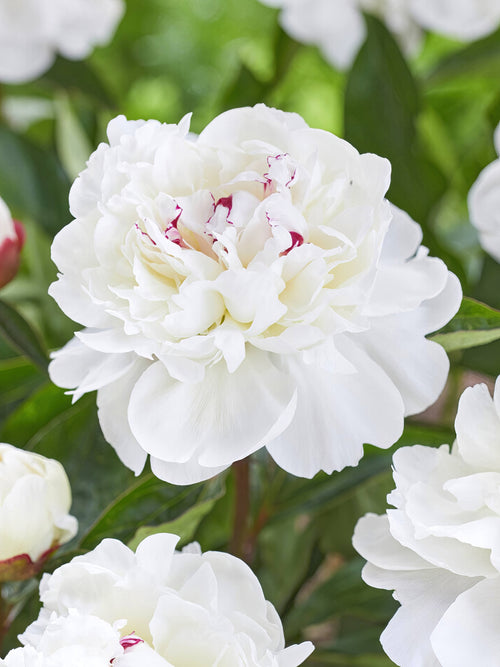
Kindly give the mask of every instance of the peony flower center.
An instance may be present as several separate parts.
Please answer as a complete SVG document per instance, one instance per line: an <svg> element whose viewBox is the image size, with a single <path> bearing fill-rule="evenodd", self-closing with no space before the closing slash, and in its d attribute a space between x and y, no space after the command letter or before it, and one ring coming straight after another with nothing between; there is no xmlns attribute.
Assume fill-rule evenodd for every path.
<svg viewBox="0 0 500 667"><path fill-rule="evenodd" d="M279 255L285 255L305 242L306 222L297 209L293 207L291 189L297 180L297 164L287 153L267 156L265 173L243 172L230 182L213 189L199 190L192 195L175 197L162 193L156 199L156 214L142 216L142 224L137 223L136 227L141 236L155 247L160 243L151 229L153 218L164 238L182 248L200 251L210 257L226 263L221 253L229 252L228 245L234 246L244 266L264 247L268 239L278 235L287 241L286 246L280 248ZM249 256L247 251L249 247L253 248Z"/></svg>

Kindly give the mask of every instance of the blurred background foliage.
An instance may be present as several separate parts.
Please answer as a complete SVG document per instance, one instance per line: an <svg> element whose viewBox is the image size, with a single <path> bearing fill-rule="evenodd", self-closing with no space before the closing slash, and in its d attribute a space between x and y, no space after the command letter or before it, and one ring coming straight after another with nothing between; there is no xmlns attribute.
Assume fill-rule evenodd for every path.
<svg viewBox="0 0 500 667"><path fill-rule="evenodd" d="M279 29L276 11L250 0L127 0L127 11L111 45L98 50L84 63L58 59L52 69L34 83L1 88L2 114L0 125L0 194L28 230L20 275L0 293L0 439L58 459L65 465L74 491L73 511L81 522L78 538L64 548L50 568L110 536L134 543L154 530L178 531L184 544L196 538L204 549L230 549L236 501L234 471L193 487L175 487L159 481L147 471L137 479L123 467L100 433L93 395L74 403L49 381L46 370L48 353L68 341L74 328L46 293L56 273L50 258L51 238L71 219L67 202L69 187L93 149L104 139L107 120L122 112L129 118L153 118L172 123L193 111L192 128L196 133L224 109L261 102L300 113L309 124L342 135L361 151L372 151L390 158L394 171L389 197L422 224L425 244L460 277L466 295L489 304L486 308L469 300L441 337L451 351L452 370L445 398L430 413L409 420L401 441L388 452L369 447L359 467L305 481L285 474L261 451L251 461L251 513L240 548L260 578L266 594L282 615L288 643L311 637L318 647L306 664L373 667L391 665L377 639L396 607L390 593L367 588L360 579L361 561L352 550L351 537L356 520L367 511L383 512L392 482L390 463L393 450L404 443L436 445L453 442L453 422L458 394L482 372L484 380L500 371L500 267L481 251L467 212L467 193L483 167L496 158L492 134L500 118L500 31L467 47L431 34L417 58L406 62L392 36L378 20L367 16L367 38L349 73L332 70L315 48L297 44ZM9 595L18 602L18 615L2 650L16 646L16 635L36 616L38 605L35 584L11 585Z"/></svg>

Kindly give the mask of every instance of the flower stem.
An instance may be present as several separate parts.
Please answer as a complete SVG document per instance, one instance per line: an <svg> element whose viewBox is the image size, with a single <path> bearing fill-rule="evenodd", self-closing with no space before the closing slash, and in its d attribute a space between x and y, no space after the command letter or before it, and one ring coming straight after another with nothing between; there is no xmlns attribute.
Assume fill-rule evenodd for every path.
<svg viewBox="0 0 500 667"><path fill-rule="evenodd" d="M235 507L233 528L233 532L230 547L231 552L237 556L248 562L251 555L248 548L248 532L250 509L250 475L249 456L247 458L234 462L232 466L235 482Z"/></svg>
<svg viewBox="0 0 500 667"><path fill-rule="evenodd" d="M9 604L5 599L4 595L4 591L2 591L2 583L0 583L0 655L2 650L3 641L8 632L12 621L11 614L12 605Z"/></svg>

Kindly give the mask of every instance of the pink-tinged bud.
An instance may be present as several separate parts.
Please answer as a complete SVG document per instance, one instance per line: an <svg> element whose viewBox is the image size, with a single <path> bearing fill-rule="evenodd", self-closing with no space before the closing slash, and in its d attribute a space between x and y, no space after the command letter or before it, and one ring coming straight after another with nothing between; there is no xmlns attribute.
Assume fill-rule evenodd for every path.
<svg viewBox="0 0 500 667"><path fill-rule="evenodd" d="M9 210L1 198L0 201L0 288L12 280L16 274L18 270L20 262L20 255L25 239L25 230L21 223L12 219Z"/></svg>
<svg viewBox="0 0 500 667"><path fill-rule="evenodd" d="M59 547L61 545L55 545L41 555L37 560L33 561L29 555L25 553L0 561L0 582L17 581L25 580L36 576L42 570L45 563Z"/></svg>
<svg viewBox="0 0 500 667"><path fill-rule="evenodd" d="M77 533L77 520L69 514L71 502L71 491L68 478L62 466L59 462L28 451L22 450L5 443L0 443L0 582L24 580L35 576L58 547L70 540Z"/></svg>

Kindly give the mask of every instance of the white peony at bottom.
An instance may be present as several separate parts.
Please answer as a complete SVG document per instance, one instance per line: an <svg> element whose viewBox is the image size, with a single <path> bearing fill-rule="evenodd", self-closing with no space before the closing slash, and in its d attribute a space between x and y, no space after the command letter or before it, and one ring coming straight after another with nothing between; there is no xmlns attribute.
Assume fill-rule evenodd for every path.
<svg viewBox="0 0 500 667"><path fill-rule="evenodd" d="M381 517L370 513L357 523L353 540L354 546L368 562L363 570L363 578L370 586L394 590L394 596L402 605L381 636L382 646L391 659L402 667L467 667L471 665L492 666L499 664L500 646L500 472L500 377L496 383L493 401L484 384L466 389L460 400L456 421L456 441L451 451L446 444L437 449L417 445L402 448L395 453L393 462L396 487L387 500L394 507Z"/></svg>
<svg viewBox="0 0 500 667"><path fill-rule="evenodd" d="M468 202L471 221L478 231L480 243L484 250L500 262L500 159L497 159L487 166L481 173L469 192ZM496 151L500 156L500 126L498 124L494 137Z"/></svg>
<svg viewBox="0 0 500 667"><path fill-rule="evenodd" d="M43 606L38 619L20 637L24 647L10 652L2 664L6 667L93 667L108 666L112 660L113 667L263 667L295 667L303 663L314 649L310 642L285 648L281 622L272 604L265 600L260 584L248 566L238 558L222 552L201 552L195 544L180 552L174 549L179 537L169 534L159 534L147 538L138 546L135 554L118 540L106 539L92 552L75 558L42 579L40 593Z"/></svg>
<svg viewBox="0 0 500 667"><path fill-rule="evenodd" d="M391 180L389 161L371 154L361 155L348 143L327 132L309 128L300 116L259 105L222 113L196 138L188 134L188 118L175 125L115 118L108 126L109 144L101 144L71 189L70 204L75 220L56 235L51 254L61 273L49 290L65 313L85 326L53 359L49 371L55 384L74 390L74 399L95 389L102 432L126 465L139 474L150 454L152 470L160 478L175 484L199 483L265 446L279 465L292 474L308 477L358 464L365 441L384 448L393 444L402 432L404 415L420 412L435 400L445 384L449 363L443 348L425 338L452 318L461 301L461 286L442 261L428 256L419 226L383 198Z"/></svg>

